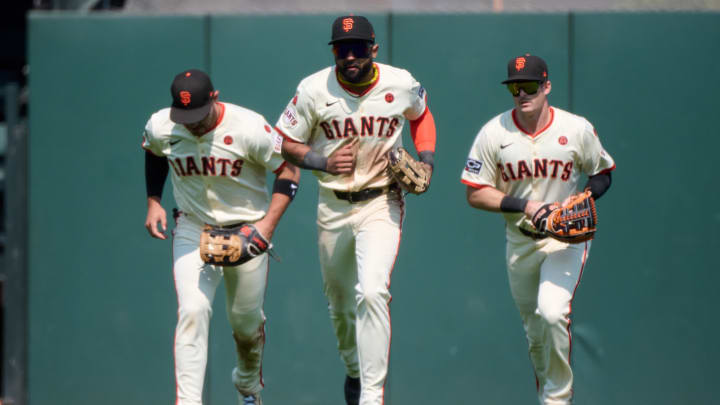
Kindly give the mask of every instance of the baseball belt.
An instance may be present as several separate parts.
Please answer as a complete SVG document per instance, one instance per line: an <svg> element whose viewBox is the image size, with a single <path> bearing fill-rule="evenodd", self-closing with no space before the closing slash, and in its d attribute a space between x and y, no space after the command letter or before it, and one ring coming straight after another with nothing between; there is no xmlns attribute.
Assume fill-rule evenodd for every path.
<svg viewBox="0 0 720 405"><path fill-rule="evenodd" d="M376 188L369 188L354 192L347 192L343 191L333 190L335 195L339 199L345 200L350 203L354 203L366 201L377 197L384 194L388 193L392 191L399 191L399 186L395 183L387 186Z"/></svg>
<svg viewBox="0 0 720 405"><path fill-rule="evenodd" d="M532 239L537 240L541 240L547 238L547 235L545 234L538 233L532 232L520 227L518 227L519 231L524 235Z"/></svg>

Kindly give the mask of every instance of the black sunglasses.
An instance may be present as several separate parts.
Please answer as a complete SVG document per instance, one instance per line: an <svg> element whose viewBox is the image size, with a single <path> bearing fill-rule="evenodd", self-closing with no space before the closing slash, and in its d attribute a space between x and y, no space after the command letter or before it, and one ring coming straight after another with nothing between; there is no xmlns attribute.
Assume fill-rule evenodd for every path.
<svg viewBox="0 0 720 405"><path fill-rule="evenodd" d="M333 44L333 51L336 56L341 59L347 58L351 51L355 58L366 58L370 57L371 53L371 43L362 41L356 42L341 42Z"/></svg>
<svg viewBox="0 0 720 405"><path fill-rule="evenodd" d="M527 81L523 82L515 82L507 83L507 87L511 94L515 97L519 96L521 88L526 94L531 95L536 94L539 89L541 82L537 81Z"/></svg>

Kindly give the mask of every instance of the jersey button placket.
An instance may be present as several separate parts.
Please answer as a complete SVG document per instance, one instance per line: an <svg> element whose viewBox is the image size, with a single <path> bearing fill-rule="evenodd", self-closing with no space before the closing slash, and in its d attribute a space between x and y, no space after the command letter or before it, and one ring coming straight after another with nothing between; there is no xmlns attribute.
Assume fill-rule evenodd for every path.
<svg viewBox="0 0 720 405"><path fill-rule="evenodd" d="M534 176L534 164L535 160L538 156L538 147L534 138L531 144L532 154L532 158L530 162L531 179L532 193L533 199L537 199L538 194L539 190L539 179Z"/></svg>
<svg viewBox="0 0 720 405"><path fill-rule="evenodd" d="M204 195L207 202L208 207L214 216L215 207L213 203L214 202L211 197L212 191L210 182L209 177L203 174L203 157L208 157L208 153L210 149L208 142L204 139L200 139L198 142L197 153L199 169L201 174L200 178L203 183L204 191L205 189Z"/></svg>

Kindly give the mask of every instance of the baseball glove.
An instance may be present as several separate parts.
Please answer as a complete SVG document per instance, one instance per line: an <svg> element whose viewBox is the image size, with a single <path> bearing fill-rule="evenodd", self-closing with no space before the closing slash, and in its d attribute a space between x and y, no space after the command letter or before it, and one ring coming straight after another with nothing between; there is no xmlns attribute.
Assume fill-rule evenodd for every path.
<svg viewBox="0 0 720 405"><path fill-rule="evenodd" d="M388 151L388 171L391 177L396 180L402 189L410 193L417 194L421 194L428 190L430 179L430 172L420 162L416 160L402 147L398 147Z"/></svg>
<svg viewBox="0 0 720 405"><path fill-rule="evenodd" d="M547 204L540 208L532 219L533 224L538 231L547 233L547 235L557 240L567 243L579 243L592 240L597 229L597 214L594 200L590 191L586 191L572 196L567 204L560 206L556 203L552 204Z"/></svg>
<svg viewBox="0 0 720 405"><path fill-rule="evenodd" d="M236 226L227 228L205 225L200 238L200 244L199 249L202 260L206 263L214 265L227 266L234 266L242 264L260 255L272 247L272 246L257 230L253 225L244 223Z"/></svg>

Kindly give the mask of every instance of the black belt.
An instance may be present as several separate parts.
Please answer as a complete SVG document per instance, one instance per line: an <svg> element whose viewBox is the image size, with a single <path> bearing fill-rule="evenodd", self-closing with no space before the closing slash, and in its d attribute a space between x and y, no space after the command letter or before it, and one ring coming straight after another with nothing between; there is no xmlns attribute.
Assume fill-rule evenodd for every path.
<svg viewBox="0 0 720 405"><path fill-rule="evenodd" d="M546 234L537 233L529 231L523 228L518 228L523 235L524 235L532 239L537 240L541 240L547 238Z"/></svg>
<svg viewBox="0 0 720 405"><path fill-rule="evenodd" d="M384 187L376 188L369 188L354 192L350 192L333 190L335 195L339 199L345 200L350 203L363 202L377 197L383 194L399 189L397 184L393 184Z"/></svg>

